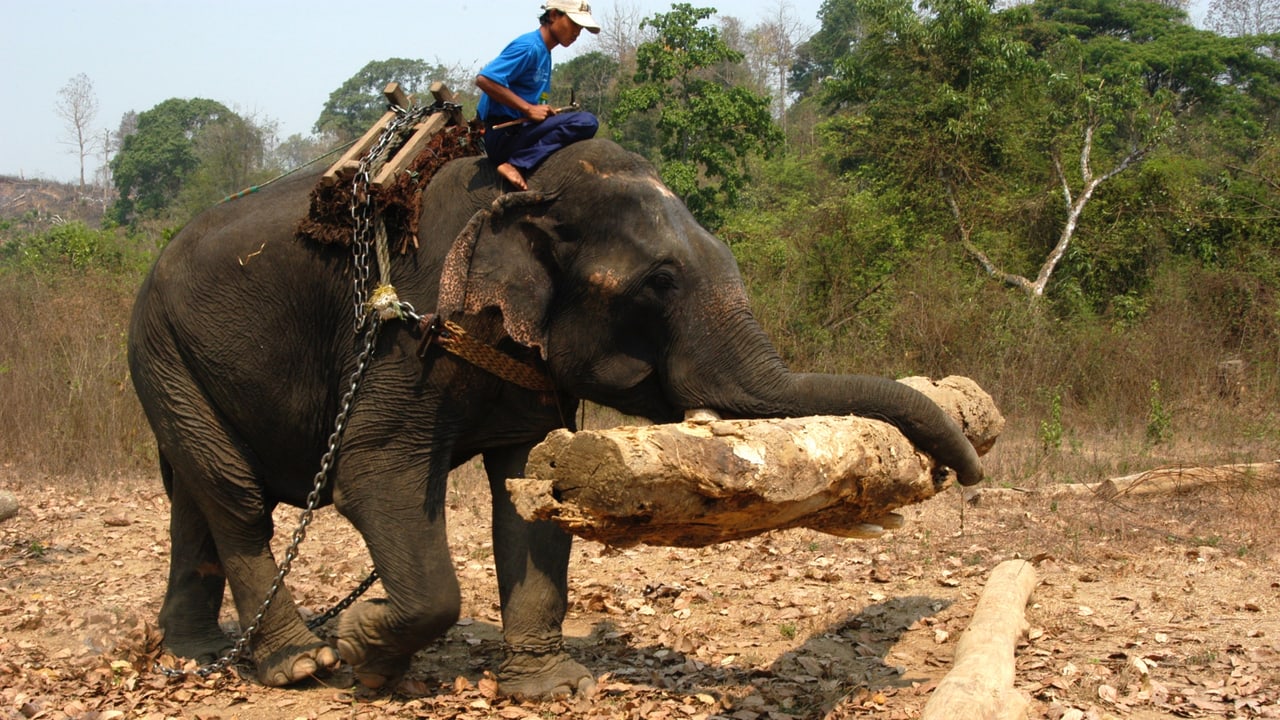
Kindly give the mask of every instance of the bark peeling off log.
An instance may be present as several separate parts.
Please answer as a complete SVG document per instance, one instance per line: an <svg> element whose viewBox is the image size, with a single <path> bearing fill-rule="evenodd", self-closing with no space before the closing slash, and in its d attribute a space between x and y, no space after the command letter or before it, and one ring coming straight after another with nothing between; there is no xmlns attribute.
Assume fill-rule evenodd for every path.
<svg viewBox="0 0 1280 720"><path fill-rule="evenodd" d="M932 497L951 479L889 424L864 418L824 416L773 420L721 420L579 432L555 431L531 453L526 473L533 478L507 481L518 511L525 519L554 521L575 535L617 546L639 544L694 547L753 536L774 529L805 527L848 537L874 537L903 521L892 510ZM988 448L1004 422L988 396L974 385L965 395L986 397L986 405L956 419ZM932 396L938 389L930 383L930 389L916 387ZM939 403L956 417L957 411Z"/></svg>

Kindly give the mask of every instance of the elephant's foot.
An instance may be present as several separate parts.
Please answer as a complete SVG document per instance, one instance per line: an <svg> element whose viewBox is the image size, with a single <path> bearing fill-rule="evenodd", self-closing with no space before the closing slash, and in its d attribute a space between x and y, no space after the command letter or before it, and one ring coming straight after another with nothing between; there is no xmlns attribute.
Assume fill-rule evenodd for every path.
<svg viewBox="0 0 1280 720"><path fill-rule="evenodd" d="M163 641L164 647L178 657L193 659L201 665L212 663L221 657L233 647L233 641L219 629L215 628L206 633L192 635L166 630Z"/></svg>
<svg viewBox="0 0 1280 720"><path fill-rule="evenodd" d="M264 655L255 654L258 681L265 685L277 687L289 685L310 678L327 675L339 666L340 660L334 649L312 636L313 642L295 645L289 645Z"/></svg>
<svg viewBox="0 0 1280 720"><path fill-rule="evenodd" d="M544 652L511 650L499 670L499 692L519 700L572 696L590 697L596 689L596 679L589 670L566 654L561 646Z"/></svg>
<svg viewBox="0 0 1280 720"><path fill-rule="evenodd" d="M352 666L355 678L367 688L375 689L394 684L409 668L413 652L406 653L384 636L386 601L374 600L359 604L345 611L339 620L337 647L342 659Z"/></svg>

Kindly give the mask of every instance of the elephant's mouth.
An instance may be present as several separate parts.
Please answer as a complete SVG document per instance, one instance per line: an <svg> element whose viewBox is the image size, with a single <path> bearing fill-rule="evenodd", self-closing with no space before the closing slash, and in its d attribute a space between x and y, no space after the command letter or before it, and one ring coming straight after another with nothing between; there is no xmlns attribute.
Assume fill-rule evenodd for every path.
<svg viewBox="0 0 1280 720"><path fill-rule="evenodd" d="M655 423L665 423L680 422L684 410L670 403L657 373L649 373L638 382L624 387L598 382L581 383L580 379L574 390L576 395L582 399L612 408L625 415L641 417Z"/></svg>

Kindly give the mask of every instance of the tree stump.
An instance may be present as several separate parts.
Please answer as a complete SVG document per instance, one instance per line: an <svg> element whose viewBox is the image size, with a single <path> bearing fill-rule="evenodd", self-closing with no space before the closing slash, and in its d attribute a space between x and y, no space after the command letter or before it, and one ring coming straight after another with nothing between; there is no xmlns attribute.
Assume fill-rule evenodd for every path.
<svg viewBox="0 0 1280 720"><path fill-rule="evenodd" d="M7 491L0 491L0 522L8 519L16 515L19 509L19 504L16 495Z"/></svg>
<svg viewBox="0 0 1280 720"><path fill-rule="evenodd" d="M845 537L875 537L903 522L894 510L929 498L949 485L954 474L938 469L931 458L915 449L894 426L865 417L820 417L756 420L709 420L578 432L555 431L531 453L526 478L507 481L518 512L528 520L551 520L575 535L619 547L641 544L692 548L752 536L771 530L802 526ZM981 454L990 449L1005 422L990 397L969 379L952 377L936 383L918 377L904 381L929 396L956 420Z"/></svg>

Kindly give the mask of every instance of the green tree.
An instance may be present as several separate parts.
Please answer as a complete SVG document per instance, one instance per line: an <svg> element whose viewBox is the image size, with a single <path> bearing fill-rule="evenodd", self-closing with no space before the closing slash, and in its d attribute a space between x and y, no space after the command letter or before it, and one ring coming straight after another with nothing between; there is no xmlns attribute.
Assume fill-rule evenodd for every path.
<svg viewBox="0 0 1280 720"><path fill-rule="evenodd" d="M552 88L557 97L554 104L558 105L572 98L585 110L592 112L604 123L609 122L616 96L619 67L618 61L599 51L591 51L575 57L566 62L556 64L553 73Z"/></svg>
<svg viewBox="0 0 1280 720"><path fill-rule="evenodd" d="M118 195L110 215L119 223L127 223L139 216L156 216L171 204L200 164L200 156L197 150L197 138L208 128L222 122L238 120L237 116L220 103L202 98L184 99L172 98L137 116L136 130L123 138L120 150L110 163Z"/></svg>
<svg viewBox="0 0 1280 720"><path fill-rule="evenodd" d="M266 159L266 165L279 172L287 172L301 167L319 158L332 150L336 143L323 136L312 135L304 136L298 133L294 133L271 148Z"/></svg>
<svg viewBox="0 0 1280 720"><path fill-rule="evenodd" d="M194 150L199 163L183 185L176 202L184 217L191 217L233 193L266 181L276 174L276 170L265 167L265 151L268 138L274 136L274 123L259 124L251 119L234 115L204 129L194 140Z"/></svg>
<svg viewBox="0 0 1280 720"><path fill-rule="evenodd" d="M431 103L429 88L434 81L443 81L464 100L473 101L475 97L472 80L461 68L429 63L420 59L391 58L386 60L371 61L330 95L314 125L314 132L322 134L333 134L340 143L357 138L364 134L386 111L387 103L382 93L388 82L397 81L405 93L417 96L422 103Z"/></svg>
<svg viewBox="0 0 1280 720"><path fill-rule="evenodd" d="M677 2L670 12L646 18L642 26L654 28L655 38L638 46L635 85L622 91L613 118L619 125L636 114L655 113L658 136L657 158L664 181L682 198L696 217L711 228L720 225L724 209L734 205L747 180L747 159L754 154L766 154L780 143L781 133L771 120L769 99L742 87L727 85L721 80L723 65L742 62L744 56L728 47L716 28L701 24L716 11Z"/></svg>
<svg viewBox="0 0 1280 720"><path fill-rule="evenodd" d="M1091 267L1093 290L1084 290L1090 304L1103 305L1141 282L1152 234L1136 228L1131 242L1108 245L1098 238L1086 249L1075 244L1101 187L1137 167L1172 138L1181 121L1223 113L1248 120L1276 90L1273 62L1247 45L1188 27L1182 11L1144 0L1045 0L995 13L985 0L933 0L919 13L908 0L856 0L865 35L850 53L836 62L836 73L824 86L824 98L839 114L825 125L828 156L841 170L887 176L909 191L916 207L952 217L950 234L991 275L1038 300L1066 262ZM1126 203L1131 216L1151 215L1136 196ZM1103 280L1102 266L1121 284Z"/></svg>
<svg viewBox="0 0 1280 720"><path fill-rule="evenodd" d="M863 34L861 14L856 0L824 0L817 15L821 28L808 39L797 46L790 70L790 90L805 95L816 94L823 80L835 72L835 63L856 47Z"/></svg>

